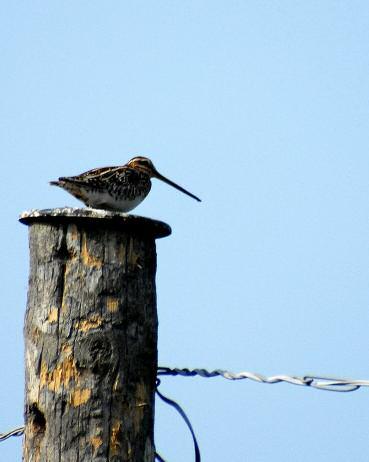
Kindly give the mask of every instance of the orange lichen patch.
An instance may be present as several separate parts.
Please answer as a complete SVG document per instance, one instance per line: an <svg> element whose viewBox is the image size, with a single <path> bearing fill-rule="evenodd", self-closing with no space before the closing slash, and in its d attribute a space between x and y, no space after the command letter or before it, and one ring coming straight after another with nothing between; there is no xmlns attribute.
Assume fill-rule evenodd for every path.
<svg viewBox="0 0 369 462"><path fill-rule="evenodd" d="M87 241L86 236L84 233L82 236L82 242L81 257L84 264L85 265L92 268L97 268L97 269L102 267L102 260L95 256L90 254L87 247Z"/></svg>
<svg viewBox="0 0 369 462"><path fill-rule="evenodd" d="M88 319L76 322L75 327L79 330L85 332L98 327L102 324L103 320L99 315L93 315Z"/></svg>
<svg viewBox="0 0 369 462"><path fill-rule="evenodd" d="M52 307L49 313L47 320L49 323L53 323L57 322L58 318L58 308L54 307Z"/></svg>
<svg viewBox="0 0 369 462"><path fill-rule="evenodd" d="M91 395L91 389L87 388L83 389L75 389L71 394L70 398L70 402L73 407L77 407L84 404L90 399Z"/></svg>
<svg viewBox="0 0 369 462"><path fill-rule="evenodd" d="M109 296L108 298L107 296L106 304L107 310L110 312L114 312L118 311L119 303L119 299Z"/></svg>
<svg viewBox="0 0 369 462"><path fill-rule="evenodd" d="M111 454L114 455L118 455L121 446L122 436L122 432L121 427L122 425L120 421L116 421L113 425L112 427L110 439L110 446Z"/></svg>
<svg viewBox="0 0 369 462"><path fill-rule="evenodd" d="M52 370L48 370L47 365L44 361L41 362L40 379L40 387L47 387L50 391L58 392L62 386L67 387L71 380L76 380L79 374L74 361L70 356L60 363Z"/></svg>
<svg viewBox="0 0 369 462"><path fill-rule="evenodd" d="M99 436L95 436L90 439L91 445L93 446L94 452L94 456L95 454L99 448L103 443L103 441L101 437Z"/></svg>

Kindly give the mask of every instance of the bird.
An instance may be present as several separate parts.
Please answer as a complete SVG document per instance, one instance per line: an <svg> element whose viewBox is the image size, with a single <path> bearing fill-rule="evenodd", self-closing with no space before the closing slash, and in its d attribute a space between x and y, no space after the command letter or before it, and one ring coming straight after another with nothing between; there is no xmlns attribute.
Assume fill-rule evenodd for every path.
<svg viewBox="0 0 369 462"><path fill-rule="evenodd" d="M139 205L147 196L151 189L151 178L155 178L164 182L201 203L201 199L167 178L158 172L150 159L141 156L137 156L129 160L124 166L117 166L97 168L90 170L76 176L65 177L61 177L56 181L51 181L50 185L58 186L65 190L84 203L88 207L110 211L129 212Z"/></svg>

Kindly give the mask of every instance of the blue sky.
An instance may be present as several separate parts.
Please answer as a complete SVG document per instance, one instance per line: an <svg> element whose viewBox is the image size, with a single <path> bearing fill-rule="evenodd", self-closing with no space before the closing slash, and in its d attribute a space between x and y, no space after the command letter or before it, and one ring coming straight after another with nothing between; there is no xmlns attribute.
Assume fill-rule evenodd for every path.
<svg viewBox="0 0 369 462"><path fill-rule="evenodd" d="M23 320L26 302L28 270L27 229L16 221L20 211L80 204L73 198L47 181L103 165L121 165L138 153L152 158L158 170L203 199L201 204L154 180L152 193L134 212L170 223L173 235L157 242L158 262L159 363L166 366L219 368L268 374L315 374L368 379L369 269L368 145L369 139L369 4L364 1L157 1L2 2L0 6L1 95L0 124L2 223L0 230L2 242L0 336L0 356L4 374L0 384L0 432L22 424L23 402ZM204 461L293 461L367 461L368 389L349 394L336 394L285 385L263 385L246 381L231 383L221 379L163 378L162 392L182 403L196 430ZM175 411L158 402L156 412L156 441L158 451L169 461L183 462L193 459L191 438ZM21 439L14 438L0 444L0 460L21 460Z"/></svg>

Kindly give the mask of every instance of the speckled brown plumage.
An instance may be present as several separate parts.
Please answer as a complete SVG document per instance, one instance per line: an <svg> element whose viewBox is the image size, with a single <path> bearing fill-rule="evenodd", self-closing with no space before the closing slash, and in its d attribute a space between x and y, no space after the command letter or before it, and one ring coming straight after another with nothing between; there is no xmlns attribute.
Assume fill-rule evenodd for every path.
<svg viewBox="0 0 369 462"><path fill-rule="evenodd" d="M90 207L109 210L118 210L123 212L127 212L131 210L144 200L149 193L151 188L151 178L156 178L161 180L200 202L200 199L183 188L160 174L155 168L150 159L143 157L135 157L126 164L122 166L97 168L90 170L79 175L70 177L60 177L58 181L53 181L49 184L59 186Z"/></svg>

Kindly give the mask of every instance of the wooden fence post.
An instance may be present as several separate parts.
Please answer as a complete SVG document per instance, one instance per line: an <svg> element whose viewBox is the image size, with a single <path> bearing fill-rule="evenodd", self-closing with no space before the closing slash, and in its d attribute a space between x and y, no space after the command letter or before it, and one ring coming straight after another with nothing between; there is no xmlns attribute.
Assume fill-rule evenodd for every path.
<svg viewBox="0 0 369 462"><path fill-rule="evenodd" d="M25 435L23 453L23 462L153 462L155 457L153 436L155 384L157 364L157 321L155 279L156 265L155 239L170 235L170 227L164 223L131 215L85 209L66 208L25 212L19 220L29 226L30 258L30 272L28 298L24 332L26 381L25 396Z"/></svg>

